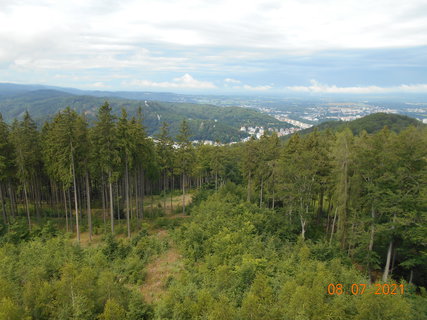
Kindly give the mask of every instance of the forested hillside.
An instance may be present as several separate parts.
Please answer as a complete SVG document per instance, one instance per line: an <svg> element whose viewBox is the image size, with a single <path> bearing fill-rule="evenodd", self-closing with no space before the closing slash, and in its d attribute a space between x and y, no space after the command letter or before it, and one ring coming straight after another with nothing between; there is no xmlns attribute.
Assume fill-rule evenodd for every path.
<svg viewBox="0 0 427 320"><path fill-rule="evenodd" d="M381 130L386 126L392 131L399 132L411 125L415 127L423 126L424 124L416 119L403 115L383 113L375 113L356 120L347 122L341 121L327 121L320 124L318 126L303 130L301 134L309 133L316 129L320 131L326 130L341 131L348 128L355 134L359 134L363 131L370 133L375 133Z"/></svg>
<svg viewBox="0 0 427 320"><path fill-rule="evenodd" d="M265 135L260 139L228 146L195 145L191 143L191 121L180 121L178 135L172 140L168 124L163 122L155 141L149 138L142 120L147 118L144 109L129 114L124 108L118 116L107 102L99 106L92 105L93 126L89 126L87 118L69 107L54 114L38 128L29 112L9 125L0 117L0 319L314 319L352 319L356 320L399 319L427 319L427 131L425 127L408 126L396 132L386 127L372 134L362 130L356 135L348 127L339 132L317 130L305 135L294 134L287 142L281 142L276 135Z"/></svg>
<svg viewBox="0 0 427 320"><path fill-rule="evenodd" d="M253 109L236 107L220 107L212 105L170 102L133 100L114 97L107 97L114 115L119 116L122 108L126 109L131 116L136 116L140 107L144 115L143 122L149 135L158 134L162 121L170 124L171 136L176 137L179 131L179 125L182 120L187 119L192 131L192 138L196 140L209 140L227 143L233 141L239 141L243 138L248 137L246 133L239 131L242 126L260 126L278 128L287 128L288 124L281 122L270 116L261 113ZM27 110L40 126L45 120L50 118L57 112L69 107L86 116L90 124L95 118L97 106L102 105L107 98L84 95L79 95L51 89L43 89L23 91L15 91L9 88L4 94L0 94L0 112L8 123L17 118L22 118Z"/></svg>

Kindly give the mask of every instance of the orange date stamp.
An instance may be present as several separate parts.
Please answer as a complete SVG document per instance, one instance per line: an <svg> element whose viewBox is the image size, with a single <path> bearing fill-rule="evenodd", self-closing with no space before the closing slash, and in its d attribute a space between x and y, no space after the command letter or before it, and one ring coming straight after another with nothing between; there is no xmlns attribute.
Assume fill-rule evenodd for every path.
<svg viewBox="0 0 427 320"><path fill-rule="evenodd" d="M327 293L330 295L338 295L347 294L358 295L362 295L366 293L372 293L376 295L389 295L404 294L404 284L381 284L379 283L371 285L376 289L373 291L365 291L368 285L363 283L357 284L355 283L348 286L347 287L339 283L335 284L331 283L327 287Z"/></svg>

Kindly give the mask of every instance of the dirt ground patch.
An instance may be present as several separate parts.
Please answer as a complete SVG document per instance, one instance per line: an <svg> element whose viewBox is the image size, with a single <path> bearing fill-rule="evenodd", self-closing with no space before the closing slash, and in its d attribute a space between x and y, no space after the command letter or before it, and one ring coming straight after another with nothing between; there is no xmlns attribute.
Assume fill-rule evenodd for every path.
<svg viewBox="0 0 427 320"><path fill-rule="evenodd" d="M158 300L166 290L166 284L169 278L174 276L178 274L183 268L182 257L176 248L171 248L159 256L153 261L147 265L146 270L146 278L144 283L141 287L140 290L144 298L147 303L152 303Z"/></svg>

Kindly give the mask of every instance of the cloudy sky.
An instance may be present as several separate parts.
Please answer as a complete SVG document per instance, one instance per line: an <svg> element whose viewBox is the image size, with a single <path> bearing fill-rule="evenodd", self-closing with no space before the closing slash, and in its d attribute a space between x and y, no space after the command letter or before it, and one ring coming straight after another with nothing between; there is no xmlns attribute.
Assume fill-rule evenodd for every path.
<svg viewBox="0 0 427 320"><path fill-rule="evenodd" d="M360 93L427 92L427 2L423 0L263 0L224 1L190 0L75 0L71 1L53 0L0 0L0 82L35 83L91 89L223 93L267 93L284 94L292 92Z"/></svg>

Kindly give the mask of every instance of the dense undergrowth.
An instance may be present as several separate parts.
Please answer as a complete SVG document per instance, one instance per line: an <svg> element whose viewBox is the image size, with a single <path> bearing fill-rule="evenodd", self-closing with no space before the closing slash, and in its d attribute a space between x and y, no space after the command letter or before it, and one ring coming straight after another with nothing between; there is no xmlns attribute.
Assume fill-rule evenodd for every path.
<svg viewBox="0 0 427 320"><path fill-rule="evenodd" d="M77 245L70 235L58 230L51 222L29 233L23 224L15 223L0 237L0 319L214 319L356 319L427 319L427 298L424 288L418 288L399 279L389 280L389 284L404 284L404 294L375 295L375 287L369 285L369 277L364 270L358 270L357 266L335 242L330 244L321 239L301 240L298 227L290 223L281 211L258 207L242 200L244 188L230 183L225 185L217 192L206 190L198 192L193 198L190 219L171 219L165 217L149 220L131 240L106 235L96 244L85 246ZM156 230L166 230L182 254L183 270L165 280L160 299L151 304L144 302L140 289L144 284L147 263L170 248L168 238L156 237ZM327 288L330 283L343 285L345 292L341 295L328 295ZM365 294L351 295L350 289L352 284L368 284Z"/></svg>

